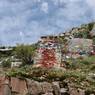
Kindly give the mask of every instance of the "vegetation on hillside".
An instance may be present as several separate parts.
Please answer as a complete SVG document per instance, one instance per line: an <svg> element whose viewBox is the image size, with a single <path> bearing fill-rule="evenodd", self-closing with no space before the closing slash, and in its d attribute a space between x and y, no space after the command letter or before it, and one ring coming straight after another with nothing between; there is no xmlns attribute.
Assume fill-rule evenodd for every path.
<svg viewBox="0 0 95 95"><path fill-rule="evenodd" d="M89 56L82 58L77 58L75 59L71 58L67 59L65 63L63 62L64 68L63 67L59 68L52 68L50 69L38 67L33 67L33 60L35 54L36 48L37 50L37 45L17 45L11 53L12 54L3 54L4 57L10 57L12 55L21 60L23 65L18 68L12 68L5 71L2 73L5 73L6 76L12 77L27 78L32 79L38 81L50 81L48 82L57 81L65 81L71 84L75 87L77 88L81 88L85 90L91 90L91 91L95 90L95 56ZM95 23L91 23L87 25L82 25L79 29L78 27L78 31L74 32L73 34L76 39L76 37L81 38L86 38L93 39L94 45L95 43L95 37L92 37L90 34L91 29L92 31L93 25ZM59 40L60 44L63 49L61 52L64 52L64 55L67 51L68 40L64 37L60 37ZM6 60L8 61L3 61L2 66L5 67L11 67L10 60ZM2 54L1 55L2 57Z"/></svg>
<svg viewBox="0 0 95 95"><path fill-rule="evenodd" d="M79 29L75 32L73 34L75 38L85 38L92 39L93 37L92 38L90 33L93 28L93 27L95 23L93 21L92 23L86 24L81 25L81 27L76 29ZM73 30L75 29L74 27Z"/></svg>
<svg viewBox="0 0 95 95"><path fill-rule="evenodd" d="M81 58L74 60L68 60L68 63L66 65L66 69L61 68L57 69L59 68L52 68L50 69L38 67L32 67L32 65L30 66L27 65L22 67L18 69L19 68L13 68L10 70L6 72L7 77L8 76L22 78L28 78L38 81L50 81L48 82L57 81L67 81L67 82L72 84L74 87L83 89L88 90L86 89L94 90L95 88L95 72L94 74L95 70L95 56L90 56L92 57L83 58L85 59L79 59Z"/></svg>
<svg viewBox="0 0 95 95"><path fill-rule="evenodd" d="M36 48L36 46L35 45L29 46L31 45L18 45L15 49L15 51L14 52L17 58L21 59L23 64L21 65L32 64L33 64L33 60Z"/></svg>

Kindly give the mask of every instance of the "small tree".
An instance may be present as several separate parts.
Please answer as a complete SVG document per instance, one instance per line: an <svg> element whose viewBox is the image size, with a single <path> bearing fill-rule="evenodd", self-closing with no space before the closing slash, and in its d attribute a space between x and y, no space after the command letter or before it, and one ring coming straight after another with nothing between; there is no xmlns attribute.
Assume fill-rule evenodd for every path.
<svg viewBox="0 0 95 95"><path fill-rule="evenodd" d="M11 66L11 62L9 58L8 60L4 60L2 63L2 67L10 68Z"/></svg>
<svg viewBox="0 0 95 95"><path fill-rule="evenodd" d="M31 45L17 45L17 47L15 49L15 53L17 58L21 59L23 64L21 65L32 64L33 62L33 58L35 53L36 47L35 45L29 46Z"/></svg>

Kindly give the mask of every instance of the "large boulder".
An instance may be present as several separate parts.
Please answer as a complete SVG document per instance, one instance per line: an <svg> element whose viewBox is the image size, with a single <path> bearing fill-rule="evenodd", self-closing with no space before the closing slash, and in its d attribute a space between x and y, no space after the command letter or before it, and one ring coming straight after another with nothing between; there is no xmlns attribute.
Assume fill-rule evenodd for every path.
<svg viewBox="0 0 95 95"><path fill-rule="evenodd" d="M72 87L69 87L69 94L72 95L80 95L77 89Z"/></svg>
<svg viewBox="0 0 95 95"><path fill-rule="evenodd" d="M28 79L27 80L28 92L30 95L37 95L41 93L42 93L42 89L40 83L36 81Z"/></svg>
<svg viewBox="0 0 95 95"><path fill-rule="evenodd" d="M47 82L43 82L42 84L41 82L42 91L43 93L52 92L53 92L52 84Z"/></svg>
<svg viewBox="0 0 95 95"><path fill-rule="evenodd" d="M85 95L85 91L86 90L78 89L79 95Z"/></svg>
<svg viewBox="0 0 95 95"><path fill-rule="evenodd" d="M60 91L61 95L70 95L68 93L68 89L64 88L61 88Z"/></svg>
<svg viewBox="0 0 95 95"><path fill-rule="evenodd" d="M4 94L0 94L1 95L13 95L11 94L11 90L9 86L10 85L3 85L4 90L3 88Z"/></svg>
<svg viewBox="0 0 95 95"><path fill-rule="evenodd" d="M0 95L11 95L11 88L9 83L9 79L4 76L1 76L0 79Z"/></svg>
<svg viewBox="0 0 95 95"><path fill-rule="evenodd" d="M4 88L2 84L4 83L4 78L0 77L0 95L3 95L4 94L3 90Z"/></svg>
<svg viewBox="0 0 95 95"><path fill-rule="evenodd" d="M52 82L53 89L54 95L61 95L60 90L59 82Z"/></svg>
<svg viewBox="0 0 95 95"><path fill-rule="evenodd" d="M28 93L32 95L39 95L40 94L45 95L43 94L48 95L52 95L53 90L52 85L51 83L45 82L41 82L41 83L33 80L27 79Z"/></svg>
<svg viewBox="0 0 95 95"><path fill-rule="evenodd" d="M27 91L28 92L27 88L26 81L18 78L12 77L11 79L11 83L12 93L18 93L20 95L26 95Z"/></svg>

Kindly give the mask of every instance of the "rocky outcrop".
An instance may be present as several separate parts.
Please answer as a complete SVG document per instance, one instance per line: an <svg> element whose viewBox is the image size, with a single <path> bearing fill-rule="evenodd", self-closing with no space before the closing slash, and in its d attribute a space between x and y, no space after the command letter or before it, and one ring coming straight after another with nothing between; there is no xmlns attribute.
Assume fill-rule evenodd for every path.
<svg viewBox="0 0 95 95"><path fill-rule="evenodd" d="M54 95L61 95L60 90L59 82L52 82L53 89L54 91Z"/></svg>
<svg viewBox="0 0 95 95"><path fill-rule="evenodd" d="M27 79L28 93L31 95L40 95L38 94L45 95L49 95L49 94L52 95L53 90L52 85L51 83L45 82L40 82L42 83L39 82L28 79ZM50 94L50 93L51 93L52 94Z"/></svg>
<svg viewBox="0 0 95 95"><path fill-rule="evenodd" d="M9 79L4 76L0 77L0 95L11 95L11 89L10 85L9 81L10 83Z"/></svg>
<svg viewBox="0 0 95 95"><path fill-rule="evenodd" d="M39 82L29 79L21 79L13 77L10 78L6 77L0 77L0 95L91 95L89 94L84 94L87 93L86 91L78 88L75 88L70 85L69 84L69 83L63 81L59 82L61 81L49 82ZM94 91L93 93L90 93L94 95L95 95Z"/></svg>
<svg viewBox="0 0 95 95"><path fill-rule="evenodd" d="M28 93L30 95L37 95L42 92L42 89L39 83L39 82L28 79L27 80Z"/></svg>
<svg viewBox="0 0 95 95"><path fill-rule="evenodd" d="M26 95L28 93L27 84L26 86L26 81L24 80L12 77L10 82L11 88L12 93L17 93L21 95Z"/></svg>

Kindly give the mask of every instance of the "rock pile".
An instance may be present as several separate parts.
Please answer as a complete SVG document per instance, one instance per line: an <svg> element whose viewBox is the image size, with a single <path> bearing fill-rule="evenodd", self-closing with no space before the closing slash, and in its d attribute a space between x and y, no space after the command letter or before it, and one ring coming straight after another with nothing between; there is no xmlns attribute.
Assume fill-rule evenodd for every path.
<svg viewBox="0 0 95 95"><path fill-rule="evenodd" d="M57 81L53 82L49 83L51 82L38 82L33 80L27 79L21 79L13 77L9 78L4 77L0 77L0 95L86 95L84 90L80 89L77 89L69 85L68 83L64 82ZM92 93L88 95L93 95L91 94L95 95L94 91L93 93Z"/></svg>

